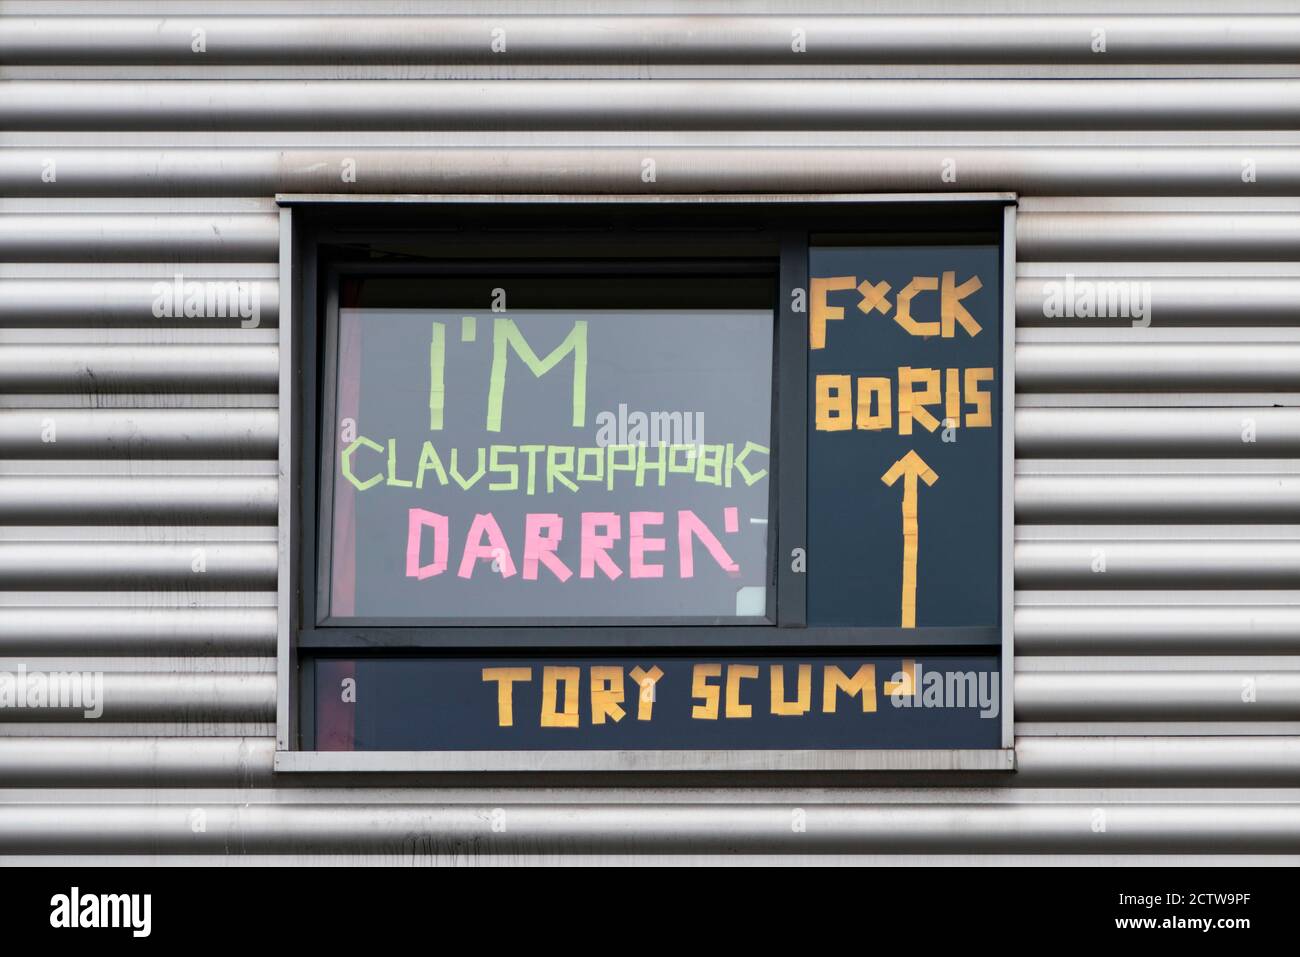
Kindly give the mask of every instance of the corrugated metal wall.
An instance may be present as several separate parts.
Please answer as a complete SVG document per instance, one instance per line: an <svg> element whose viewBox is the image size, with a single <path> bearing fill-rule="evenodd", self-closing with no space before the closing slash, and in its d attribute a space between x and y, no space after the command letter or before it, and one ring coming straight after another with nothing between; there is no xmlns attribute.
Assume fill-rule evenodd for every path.
<svg viewBox="0 0 1300 957"><path fill-rule="evenodd" d="M104 671L103 718L53 710L0 712L0 856L135 860L359 860L395 862L643 858L662 854L827 855L864 860L996 860L1067 853L1092 862L1216 856L1300 860L1300 54L1300 14L1291 3L980 3L880 3L869 17L845 3L674 3L60 2L3 4L0 47L0 669ZM273 776L277 557L277 193L967 192L1018 191L1016 774L771 778L317 779ZM154 319L154 283L173 277L258 282L262 325ZM1045 319L1042 303L1065 280L1149 283L1153 322ZM641 182L643 158L656 160L656 183ZM790 828L793 807L807 811L806 831ZM507 830L492 828L494 807L507 809Z"/></svg>

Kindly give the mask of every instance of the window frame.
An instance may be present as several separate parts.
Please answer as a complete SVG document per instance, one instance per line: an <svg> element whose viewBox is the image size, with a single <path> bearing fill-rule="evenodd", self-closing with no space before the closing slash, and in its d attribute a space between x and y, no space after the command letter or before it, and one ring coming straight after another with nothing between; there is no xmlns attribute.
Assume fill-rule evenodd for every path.
<svg viewBox="0 0 1300 957"><path fill-rule="evenodd" d="M817 751L800 760L788 752L700 752L713 769L725 753L736 767L870 767L930 767L1004 770L1012 765L1012 487L1014 467L1014 194L676 197L434 196L411 197L281 196L281 352L279 666L276 770L434 770L557 767L548 757L568 754L575 769L654 767L685 769L682 757L696 752L642 752L639 760L619 762L616 752L314 752L298 750L299 722L309 658L333 654L524 651L547 653L662 649L666 652L753 649L758 656L796 647L805 652L917 650L914 629L807 626L805 575L793 572L788 552L806 541L808 390L807 363L789 360L807 355L807 322L781 291L808 287L808 252L815 234L853 231L822 220L792 227L807 210L842 212L857 205L979 204L1003 208L1000 247L1002 266L1002 462L1001 625L928 630L924 652L997 651L1003 686L1002 752L942 750ZM427 210L500 209L537 203L560 209L591 209L618 203L619 212L657 211L683 203L726 209L736 202L752 205L763 228L739 233L708 233L708 243L766 244L773 252L778 295L774 310L772 442L769 505L769 622L708 624L625 621L595 624L500 625L486 622L418 625L316 622L320 529L331 519L318 508L326 496L316 488L326 413L319 374L323 357L332 364L334 353L320 348L321 288L336 289L338 277L358 263L323 263L321 251L337 244L376 243L410 234L373 228L394 205ZM366 262L367 273L402 268ZM898 245L912 237L892 235ZM939 243L932 233L917 236Z"/></svg>

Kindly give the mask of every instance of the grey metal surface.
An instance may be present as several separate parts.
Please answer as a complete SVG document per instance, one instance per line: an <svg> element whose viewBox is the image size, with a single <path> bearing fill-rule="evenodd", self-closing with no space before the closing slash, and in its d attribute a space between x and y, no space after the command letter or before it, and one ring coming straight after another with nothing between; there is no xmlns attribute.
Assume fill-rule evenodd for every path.
<svg viewBox="0 0 1300 957"><path fill-rule="evenodd" d="M208 589L274 588L276 580L276 547L272 543L212 542L177 542L157 543L11 541L0 543L0 589L109 589L146 590L151 588Z"/></svg>
<svg viewBox="0 0 1300 957"><path fill-rule="evenodd" d="M225 475L211 476L6 476L0 475L0 521L16 524L228 524L275 523L277 491L274 478Z"/></svg>
<svg viewBox="0 0 1300 957"><path fill-rule="evenodd" d="M124 607L102 606L65 606L6 607L0 615L0 655L130 655L227 656L251 654L273 655L277 621L273 609L244 607L172 608L129 605Z"/></svg>
<svg viewBox="0 0 1300 957"><path fill-rule="evenodd" d="M207 261L231 260L236 261L274 260L277 250L276 217L264 215L158 215L136 214L104 215L49 214L41 215L7 214L0 217L0 257L7 261L104 261L108 260Z"/></svg>
<svg viewBox="0 0 1300 957"><path fill-rule="evenodd" d="M365 752L357 753L334 752L276 751L273 771L296 775L378 774L389 773L408 776L415 774L551 774L650 773L662 778L682 773L718 776L746 774L868 773L953 774L971 772L988 777L994 772L1014 771L1015 754L1012 749L973 749L924 750L711 750L549 751L544 754L522 751Z"/></svg>
<svg viewBox="0 0 1300 957"><path fill-rule="evenodd" d="M1084 63L1096 58L1091 41L1094 30L1105 29L1114 39L1108 53L1115 61L1143 63L1300 63L1300 16L1188 16L1175 18L1144 16L878 16L799 16L591 16L561 19L545 16L374 16L366 18L333 16L71 17L61 22L39 17L14 18L0 25L0 58L9 63L76 64L193 64L192 29L202 25L212 38L205 62L258 64L359 63L382 65L427 63L488 64L499 58L489 43L493 27L505 30L511 63L584 63L789 64L794 29L805 31L808 49L798 56L812 63Z"/></svg>
<svg viewBox="0 0 1300 957"><path fill-rule="evenodd" d="M587 853L1008 853L1247 853L1294 854L1300 851L1300 810L1294 803L989 805L985 804L894 805L832 804L783 805L561 804L542 801L501 807L424 804L413 805L217 804L197 808L190 804L0 804L0 843L8 853L381 853L431 856L560 853L580 848ZM807 827L791 827L797 810ZM191 826L200 813L205 827Z"/></svg>
<svg viewBox="0 0 1300 957"><path fill-rule="evenodd" d="M1242 654L1259 653L1300 654L1300 595L1289 604L1150 604L1113 606L1077 604L1021 605L1016 612L1016 640L1018 653L1027 655L1176 654Z"/></svg>
<svg viewBox="0 0 1300 957"><path fill-rule="evenodd" d="M154 149L138 147L87 148L71 146L0 149L0 193L13 196L268 196L277 193L492 193L935 192L1003 191L1050 196L1294 196L1300 193L1300 147L1267 145L1246 137L1240 146L1153 146L1145 136L1125 146L969 146L954 141L936 146L772 147L604 147L592 136L590 147L432 148L379 149L366 145L362 136L353 148L239 147ZM642 161L653 157L657 176L653 187L642 181ZM349 182L341 175L347 160L356 161L357 181ZM58 179L43 183L40 170L53 161ZM1253 181L1242 180L1243 163L1252 164ZM949 168L957 174L956 182L942 178Z"/></svg>
<svg viewBox="0 0 1300 957"><path fill-rule="evenodd" d="M1300 342L1271 342L1255 340L1242 342L1170 343L1119 343L1091 344L1065 341L1059 344L1021 343L1016 350L1016 381L1021 392L1095 392L1102 391L1155 392L1300 391Z"/></svg>
<svg viewBox="0 0 1300 957"><path fill-rule="evenodd" d="M1016 415L1017 454L1027 458L1047 457L1222 458L1276 457L1293 458L1300 452L1300 409L1294 408L1020 408Z"/></svg>
<svg viewBox="0 0 1300 957"><path fill-rule="evenodd" d="M1300 535L1290 540L1224 540L1207 533L1204 538L1174 541L1124 540L1101 537L1080 540L1018 541L1015 549L1017 586L1022 589L1217 588L1263 589L1300 589Z"/></svg>
<svg viewBox="0 0 1300 957"><path fill-rule="evenodd" d="M1196 476L1192 475L1138 475L1132 474L1020 475L1016 480L1017 520L1023 523L1129 522L1136 523L1236 523L1269 522L1300 524L1300 474L1266 474Z"/></svg>
<svg viewBox="0 0 1300 957"><path fill-rule="evenodd" d="M27 327L48 328L52 326L103 328L107 326L157 328L159 324L152 307L159 297L157 283L173 281L174 267L170 274L162 269L151 270L153 274L147 278L65 278L54 284L46 279L0 278L0 327ZM277 282L250 277L244 281L256 284L261 311L261 326L274 326L278 323ZM229 319L199 320L189 323L191 328L213 326L228 328L235 324ZM208 278L207 269L190 266L183 273L187 280L203 281Z"/></svg>
<svg viewBox="0 0 1300 957"><path fill-rule="evenodd" d="M1163 130L1188 129L1264 130L1295 127L1300 121L1300 79L1239 79L1227 88L1220 80L1135 80L1124 97L1108 80L966 80L959 84L928 80L476 80L420 81L388 79L336 81L243 80L168 82L13 81L0 88L0 125L12 130L304 130L338 128L358 130L726 130L987 129L1037 130L1058 128Z"/></svg>
<svg viewBox="0 0 1300 957"><path fill-rule="evenodd" d="M102 721L173 721L178 722L259 721L273 717L275 681L271 674L128 673L107 671L102 673ZM100 718L87 718L82 703L69 706L6 710L5 720L26 723L55 722L91 722Z"/></svg>
<svg viewBox="0 0 1300 957"><path fill-rule="evenodd" d="M1242 720L1259 721L1300 719L1300 671L1263 674L1184 672L1160 672L1022 673L1017 676L1015 691L1019 718L1024 721Z"/></svg>
<svg viewBox="0 0 1300 957"><path fill-rule="evenodd" d="M137 345L79 345L28 344L0 346L0 375L9 391L45 393L94 391L121 392L271 392L276 386L279 368L276 347L259 345L154 345L144 349Z"/></svg>
<svg viewBox="0 0 1300 957"><path fill-rule="evenodd" d="M1226 267L1213 262L1199 263L1193 260L1201 275L1171 277L1136 273L1122 276L1123 281L1140 284L1147 292L1152 320L1159 329L1181 326L1221 327L1231 329L1246 329L1256 326L1295 326L1296 320L1295 302L1300 294L1300 277L1290 275L1230 275L1213 275ZM1060 319L1046 316L1043 308L1054 288L1059 291L1068 275L1073 275L1076 281L1115 281L1115 277L1095 274L1097 264L1086 262L1058 264L1055 276L1047 277L1022 275L1016 284L1018 325L1057 327L1065 325ZM1096 322L1097 326L1132 327L1132 319ZM1163 259L1179 260L1184 255L1168 250L1160 254ZM1126 262L1119 252L1108 255L1117 262Z"/></svg>
<svg viewBox="0 0 1300 957"><path fill-rule="evenodd" d="M1300 18L1284 4L1261 4L1262 17L1191 3L1100 4L1085 17L1067 3L1026 16L1017 5L924 3L875 17L835 4L745 4L716 17L662 2L659 16L612 16L606 5L496 5L482 13L449 3L212 4L151 1L131 4L8 5L0 29L0 417L0 669L82 667L103 673L104 720L67 710L0 714L0 846L21 861L61 854L188 860L231 854L269 861L338 853L428 863L585 851L600 858L675 855L865 855L867 860L1152 859L1166 855L1289 859L1300 848L1300 355ZM287 775L273 771L275 701L287 701L288 658L274 659L289 567L270 533L292 515L278 395L296 360L278 318L291 310L293 277L277 271L283 233L272 203L276 193L533 194L969 193L1013 190L1023 199L1016 221L1015 771L862 771L774 781L715 774L701 800L698 779L650 775L619 783L578 772L557 777ZM162 320L154 314L158 283L176 279L256 284L259 328L226 319ZM1147 329L1124 317L1063 320L1043 308L1066 281L1140 283L1152 310ZM790 807L812 803L804 845L789 832ZM494 837L487 814L508 805L512 832ZM490 30L505 27L509 53L492 53ZM196 25L208 30L203 59L189 48ZM202 805L208 831L196 836L187 817ZM1107 32L1106 54L1092 51L1094 29ZM805 30L807 52L792 51L793 30Z"/></svg>
<svg viewBox="0 0 1300 957"><path fill-rule="evenodd" d="M986 792L991 783L1002 789L1062 787L1108 788L1213 786L1223 788L1300 787L1300 736L1097 736L1022 736L1016 744L1016 770L999 775L946 772L928 777L927 783ZM110 787L115 788L272 787L274 743L270 738L212 737L140 737L38 737L0 736L0 759L6 769L6 788ZM918 775L878 774L851 779L860 786L915 787ZM439 785L458 785L472 795L478 787L504 787L499 773L495 778L441 779ZM672 786L692 783L669 774L644 779L639 786L661 795ZM547 787L567 786L581 793L582 777L547 778ZM519 796L528 795L528 780L506 777ZM344 798L335 785L321 794L324 801ZM642 791L608 788L610 795L636 795ZM23 792L11 789L9 800L20 800ZM415 787L428 785L430 778L416 778ZM373 786L373 776L356 782Z"/></svg>
<svg viewBox="0 0 1300 957"><path fill-rule="evenodd" d="M91 410L61 409L56 412L22 411L0 411L0 453L12 457L54 458L113 457L158 458L239 458L274 457L278 422L274 411L252 410ZM42 433L47 431L47 420L53 422L55 441L42 441Z"/></svg>
<svg viewBox="0 0 1300 957"><path fill-rule="evenodd" d="M1300 216L1294 212L1241 213L1169 212L1073 212L1021 214L1018 220L1017 241L1019 254L1024 261L1203 259L1221 261L1283 260L1300 258Z"/></svg>

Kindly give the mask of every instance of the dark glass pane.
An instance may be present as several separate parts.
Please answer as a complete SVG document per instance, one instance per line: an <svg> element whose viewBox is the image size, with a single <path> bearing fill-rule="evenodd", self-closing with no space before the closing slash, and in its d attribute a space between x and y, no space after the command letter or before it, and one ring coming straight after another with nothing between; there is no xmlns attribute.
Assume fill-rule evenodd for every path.
<svg viewBox="0 0 1300 957"><path fill-rule="evenodd" d="M996 655L926 655L923 661L903 655L770 655L713 657L657 654L630 660L606 656L455 658L322 659L315 662L315 748L324 751L366 751L723 750L931 748L994 748L1000 743L1001 682ZM900 678L911 682L913 693L890 691Z"/></svg>
<svg viewBox="0 0 1300 957"><path fill-rule="evenodd" d="M999 249L995 246L824 246L810 249L810 315L808 459L808 618L809 624L915 628L998 624L1000 615L1001 493L1001 293Z"/></svg>

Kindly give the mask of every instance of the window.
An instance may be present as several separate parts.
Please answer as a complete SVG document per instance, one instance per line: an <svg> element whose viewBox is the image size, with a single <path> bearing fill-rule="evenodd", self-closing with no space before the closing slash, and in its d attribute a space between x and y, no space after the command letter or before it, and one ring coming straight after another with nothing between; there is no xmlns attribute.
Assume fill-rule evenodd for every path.
<svg viewBox="0 0 1300 957"><path fill-rule="evenodd" d="M996 627L1000 612L1000 567L997 561L972 561L972 543L996 543L1000 534L1001 430L1002 404L995 393L1002 349L995 291L984 288L999 272L997 245L867 245L826 237L809 248L813 339L808 352L813 412L808 444L809 504L808 549L816 558L816 572L809 575L808 618L813 624ZM892 509L862 488L867 481L889 482L874 490L894 499ZM928 595L918 595L918 572L923 569Z"/></svg>
<svg viewBox="0 0 1300 957"><path fill-rule="evenodd" d="M472 262L451 273L341 279L330 393L340 441L322 444L322 488L327 489L322 560L328 564L319 605L330 621L616 622L624 620L767 622L774 277L758 274L693 275L631 262L611 273L608 261L571 263L556 275L545 267Z"/></svg>
<svg viewBox="0 0 1300 957"><path fill-rule="evenodd" d="M797 202L524 202L290 206L301 298L295 313L293 532L289 532L291 707L282 728L283 768L358 767L334 756L401 753L410 760L365 767L532 767L510 756L547 751L587 756L574 767L627 767L626 753L672 754L671 767L719 767L720 754L766 755L764 767L791 767L792 755L925 750L987 751L1008 744L1004 701L1009 554L1005 198L963 203Z"/></svg>

